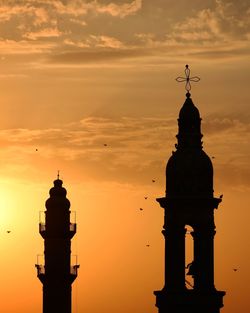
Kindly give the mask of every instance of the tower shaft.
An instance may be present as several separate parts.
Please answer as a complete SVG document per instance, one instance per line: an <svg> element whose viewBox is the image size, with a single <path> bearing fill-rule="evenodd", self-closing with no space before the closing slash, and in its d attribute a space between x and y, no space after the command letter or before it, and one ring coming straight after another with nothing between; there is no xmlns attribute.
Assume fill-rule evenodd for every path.
<svg viewBox="0 0 250 313"><path fill-rule="evenodd" d="M62 181L58 179L54 182L54 186L50 191L50 198L46 201L45 222L39 224L40 233L44 240L44 264L36 264L38 277L43 285L43 313L71 313L71 309L72 305L71 300L71 285L77 276L78 264L71 264L71 239L76 232L76 224L70 222L70 203L66 196L66 191L62 186Z"/></svg>
<svg viewBox="0 0 250 313"><path fill-rule="evenodd" d="M178 122L179 131L176 137L178 141L177 148L168 161L166 169L166 196L157 200L164 211L164 220L163 233L165 241L165 278L163 290L155 291L156 299L156 305L160 313L219 313L223 305L224 291L217 291L214 284L214 238L215 232L214 213L222 199L213 197L213 167L210 159L202 148L201 120L199 112L193 103L188 92L186 101L180 111ZM193 262L186 264L185 248L187 235L192 235L193 243ZM188 234L185 226L191 226L193 230ZM193 284L188 281L186 275L192 276Z"/></svg>

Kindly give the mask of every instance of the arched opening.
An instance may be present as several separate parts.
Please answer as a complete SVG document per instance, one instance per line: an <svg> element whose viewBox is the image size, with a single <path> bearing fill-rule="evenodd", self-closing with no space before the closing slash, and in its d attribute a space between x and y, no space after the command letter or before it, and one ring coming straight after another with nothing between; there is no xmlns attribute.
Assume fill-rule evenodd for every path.
<svg viewBox="0 0 250 313"><path fill-rule="evenodd" d="M193 271L194 251L194 244L193 240L192 233L194 230L190 225L186 225L185 227L186 231L185 242L185 271L186 269L185 276L185 284L187 289L193 289L194 287Z"/></svg>

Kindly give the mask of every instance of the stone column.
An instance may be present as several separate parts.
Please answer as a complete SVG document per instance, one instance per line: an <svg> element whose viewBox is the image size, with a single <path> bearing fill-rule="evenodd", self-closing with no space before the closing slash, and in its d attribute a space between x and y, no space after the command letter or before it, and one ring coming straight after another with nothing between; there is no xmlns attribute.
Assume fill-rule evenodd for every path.
<svg viewBox="0 0 250 313"><path fill-rule="evenodd" d="M195 271L194 280L194 288L201 290L215 290L214 283L214 237L215 233L214 225L201 225L195 229L192 235L194 239L194 267Z"/></svg>
<svg viewBox="0 0 250 313"><path fill-rule="evenodd" d="M165 289L168 291L180 291L185 290L185 236L186 230L184 226L174 225L169 225L163 232L165 239Z"/></svg>

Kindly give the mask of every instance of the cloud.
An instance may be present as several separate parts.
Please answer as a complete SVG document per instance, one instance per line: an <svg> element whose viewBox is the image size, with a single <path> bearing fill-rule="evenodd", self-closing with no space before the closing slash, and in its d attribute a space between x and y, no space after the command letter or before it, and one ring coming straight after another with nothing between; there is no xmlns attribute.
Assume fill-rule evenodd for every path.
<svg viewBox="0 0 250 313"><path fill-rule="evenodd" d="M12 173L11 168L21 171L20 175L29 175L29 172L23 174L29 166L32 172L40 171L44 169L53 171L58 168L69 168L79 176L84 175L84 180L99 181L113 181L124 183L150 184L152 178L156 178L157 183L164 184L166 163L171 154L176 142L177 124L175 117L161 118L130 118L126 117L120 118L112 118L90 117L66 125L62 128L40 129L12 129L0 131L1 161L3 165L1 170L1 174ZM216 175L216 183L219 188L226 186L233 188L249 188L249 163L250 151L248 143L250 139L250 122L237 119L217 117L204 118L202 130L204 135L204 149L213 159Z"/></svg>
<svg viewBox="0 0 250 313"><path fill-rule="evenodd" d="M111 15L116 17L117 16L123 18L129 15L132 15L138 12L142 7L142 0L134 0L134 1L127 3L122 4L118 4L118 5L114 3L113 2L106 5L100 5L96 7L96 11L100 13L107 13Z"/></svg>
<svg viewBox="0 0 250 313"><path fill-rule="evenodd" d="M55 43L51 42L43 43L39 42L33 43L27 40L22 40L18 41L14 40L10 40L6 39L8 40L0 40L0 49L2 54L7 55L15 55L22 54L26 55L37 54L48 53L48 51L50 51L56 47Z"/></svg>
<svg viewBox="0 0 250 313"><path fill-rule="evenodd" d="M35 40L43 38L49 38L58 37L62 35L62 31L61 33L57 28L46 28L36 32L29 32L24 34L23 37L28 39Z"/></svg>
<svg viewBox="0 0 250 313"><path fill-rule="evenodd" d="M59 53L54 53L49 57L49 61L52 63L89 63L114 61L117 60L142 57L140 56L145 55L149 55L149 51L144 51L140 49L136 50L137 49L109 49L87 49L83 51L74 51ZM84 44L79 43L78 46L88 47L88 44ZM73 45L76 43L70 42L66 42Z"/></svg>
<svg viewBox="0 0 250 313"><path fill-rule="evenodd" d="M99 35L101 36L91 35L89 37L84 40L80 41L74 41L69 39L65 39L64 42L67 46L68 45L79 48L105 48L118 49L125 48L124 44L120 41L117 39L113 37L105 36Z"/></svg>
<svg viewBox="0 0 250 313"><path fill-rule="evenodd" d="M247 133L250 129L250 123L244 123L238 119L236 118L224 117L220 116L222 117L217 117L213 118L209 117L202 123L203 127L203 131L207 134L212 135L217 134L222 132L226 132L230 131L235 133L236 131L242 133L242 135L245 131Z"/></svg>
<svg viewBox="0 0 250 313"><path fill-rule="evenodd" d="M165 151L165 145L159 144L159 140L164 132L165 143L174 137L172 130L176 127L173 118L163 120L159 118L130 118L110 119L93 117L91 118L86 118L77 123L71 123L61 129L48 129L42 130L16 129L4 130L0 131L0 147L4 151L1 157L3 166L2 173L7 166L8 172L11 167L16 168L23 164L26 169L25 164L34 167L39 157L40 164L44 161L47 166L52 166L55 162L72 167L72 170L81 171L85 173L86 179L95 180L111 180L123 182L132 181L151 181L150 178L156 168L164 167ZM12 156L8 159L9 154Z"/></svg>
<svg viewBox="0 0 250 313"><path fill-rule="evenodd" d="M249 6L245 1L231 2L220 0L216 0L214 9L209 8L201 10L193 17L188 17L185 21L174 24L174 36L180 40L189 41L226 41L234 39L240 40L238 39L246 40L249 33L250 25L250 13Z"/></svg>
<svg viewBox="0 0 250 313"><path fill-rule="evenodd" d="M9 1L0 0L0 19L1 23L8 21L13 17L15 17L19 15L23 15L28 14L26 15L34 14L34 8L30 6L26 3L23 1L22 1L18 4L14 4ZM38 13L41 14L41 11Z"/></svg>
<svg viewBox="0 0 250 313"><path fill-rule="evenodd" d="M87 63L103 60L112 66L114 61L135 56L142 58L142 62L154 63L153 57L158 59L160 63L181 60L184 55L190 59L208 59L219 60L238 59L249 54L250 22L250 11L246 2L242 0L237 2L220 0L209 0L193 5L191 10L186 10L191 6L184 1L177 2L172 0L167 1L133 0L110 1L100 0L73 0L69 1L51 0L25 1L21 0L17 2L1 0L0 13L2 26L0 30L0 36L3 42L12 41L20 44L20 50L18 45L11 53L21 54L23 44L27 45L27 41L45 46L50 43L54 43L54 48L49 51L45 48L40 50L42 57L39 62L47 60L51 67L53 60L57 64L68 66L73 63L84 63L86 58Z"/></svg>
<svg viewBox="0 0 250 313"><path fill-rule="evenodd" d="M233 189L240 189L244 190L250 186L250 178L249 165L250 151L248 143L250 139L250 122L249 117L241 117L234 114L234 116L223 116L217 113L217 117L209 116L205 118L202 124L202 132L204 135L204 147L214 159L212 160L214 164L216 177L215 177L217 185L221 188L229 187Z"/></svg>
<svg viewBox="0 0 250 313"><path fill-rule="evenodd" d="M92 35L91 38L96 42L95 45L96 47L113 48L115 49L124 48L124 44L122 42L115 38L107 36L96 36Z"/></svg>

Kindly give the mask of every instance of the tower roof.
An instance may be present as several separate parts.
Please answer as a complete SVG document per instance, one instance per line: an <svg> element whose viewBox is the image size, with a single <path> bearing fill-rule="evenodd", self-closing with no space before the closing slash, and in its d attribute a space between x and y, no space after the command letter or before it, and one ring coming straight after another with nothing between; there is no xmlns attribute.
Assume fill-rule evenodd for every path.
<svg viewBox="0 0 250 313"><path fill-rule="evenodd" d="M191 121L196 120L200 120L200 114L198 108L194 105L192 99L191 100L191 95L192 94L188 93L185 95L187 96L186 100L183 105L179 113L179 119L182 120Z"/></svg>
<svg viewBox="0 0 250 313"><path fill-rule="evenodd" d="M70 201L66 198L67 192L67 190L61 185L63 185L63 181L58 177L55 181L54 179L54 186L50 189L49 194L50 194L50 198L46 201L46 205L47 209L54 209L58 208L58 209L62 208L69 209L70 205Z"/></svg>
<svg viewBox="0 0 250 313"><path fill-rule="evenodd" d="M178 145L177 149L188 149L193 148L202 149L202 144L201 140L202 136L201 131L201 121L200 114L198 108L194 105L189 93L187 93L187 97L181 109L180 108L178 123L179 129L177 137L178 141Z"/></svg>
<svg viewBox="0 0 250 313"><path fill-rule="evenodd" d="M167 163L166 174L166 192L169 197L179 198L192 198L196 197L201 198L213 197L213 169L211 161L207 154L203 151L202 147L201 120L199 111L192 101L190 91L191 88L190 81L198 81L199 77L189 78L190 70L186 64L186 78L179 77L180 81L186 81L186 99L181 109L180 108L178 123L179 128L177 136L177 149L172 155Z"/></svg>
<svg viewBox="0 0 250 313"><path fill-rule="evenodd" d="M58 178L55 180L54 181L54 187L51 188L49 193L50 193L51 198L52 197L66 197L67 192L65 188L63 186L62 188L63 181Z"/></svg>

